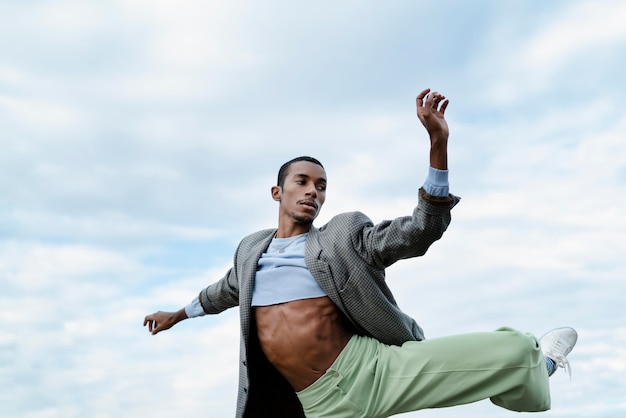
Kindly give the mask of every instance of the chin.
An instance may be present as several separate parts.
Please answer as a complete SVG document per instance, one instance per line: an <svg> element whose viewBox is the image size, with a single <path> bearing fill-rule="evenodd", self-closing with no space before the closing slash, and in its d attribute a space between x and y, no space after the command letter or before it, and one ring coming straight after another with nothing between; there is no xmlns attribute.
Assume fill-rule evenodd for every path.
<svg viewBox="0 0 626 418"><path fill-rule="evenodd" d="M316 217L311 217L295 216L294 218L295 222L299 225L311 225L313 222L315 218Z"/></svg>

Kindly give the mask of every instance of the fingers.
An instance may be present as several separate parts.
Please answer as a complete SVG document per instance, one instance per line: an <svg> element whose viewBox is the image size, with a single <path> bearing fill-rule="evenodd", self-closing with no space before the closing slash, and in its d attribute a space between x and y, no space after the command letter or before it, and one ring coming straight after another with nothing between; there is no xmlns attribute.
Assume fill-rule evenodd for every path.
<svg viewBox="0 0 626 418"><path fill-rule="evenodd" d="M154 334L158 331L155 330L158 328L158 324L156 320L156 319L153 318L153 315L149 315L144 318L143 326L144 326L148 325L148 329L150 333Z"/></svg>
<svg viewBox="0 0 626 418"><path fill-rule="evenodd" d="M445 111L449 103L449 100L445 99L447 100L444 100L442 104L441 103L440 111L443 116L445 113Z"/></svg>
<svg viewBox="0 0 626 418"><path fill-rule="evenodd" d="M156 326L156 321L146 319L145 321L144 319L144 328L147 324L148 326L149 333L150 332L152 332L154 327Z"/></svg>
<svg viewBox="0 0 626 418"><path fill-rule="evenodd" d="M437 92L433 92L429 89L426 89L419 93L416 99L416 103L418 111L418 115L422 113L426 114L428 111L441 112L441 114L445 113L445 109L447 108L449 101L445 97L445 96Z"/></svg>
<svg viewBox="0 0 626 418"><path fill-rule="evenodd" d="M166 312L158 311L158 312L148 315L144 318L144 326L148 325L148 329L150 333L154 335L162 331L166 330L170 328L176 323L174 319L174 313L170 312Z"/></svg>
<svg viewBox="0 0 626 418"><path fill-rule="evenodd" d="M430 108L437 110L441 101L445 100L445 96L437 92L432 92L434 93L429 94L427 98L426 97L425 107Z"/></svg>
<svg viewBox="0 0 626 418"><path fill-rule="evenodd" d="M430 89L428 88L419 93L416 99L416 104L418 108L423 107L423 100L430 91Z"/></svg>
<svg viewBox="0 0 626 418"><path fill-rule="evenodd" d="M148 322L148 329L151 334L156 334L160 331L158 322L156 320L152 320Z"/></svg>

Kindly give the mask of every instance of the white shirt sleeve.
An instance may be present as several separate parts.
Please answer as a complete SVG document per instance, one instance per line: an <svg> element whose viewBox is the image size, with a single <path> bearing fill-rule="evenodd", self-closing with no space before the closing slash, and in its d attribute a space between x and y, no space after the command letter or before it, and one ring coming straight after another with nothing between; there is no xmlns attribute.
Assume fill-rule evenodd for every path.
<svg viewBox="0 0 626 418"><path fill-rule="evenodd" d="M449 193L448 170L440 170L429 166L428 176L423 186L425 192L433 196L447 197Z"/></svg>
<svg viewBox="0 0 626 418"><path fill-rule="evenodd" d="M196 297L184 308L186 315L190 318L198 317L206 315L200 303L199 298L200 297Z"/></svg>

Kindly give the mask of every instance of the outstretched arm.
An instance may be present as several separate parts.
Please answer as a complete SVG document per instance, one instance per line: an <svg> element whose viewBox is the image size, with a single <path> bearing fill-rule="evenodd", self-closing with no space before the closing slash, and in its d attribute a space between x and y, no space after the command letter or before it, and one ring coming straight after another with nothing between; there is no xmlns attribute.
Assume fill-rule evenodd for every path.
<svg viewBox="0 0 626 418"><path fill-rule="evenodd" d="M443 95L437 92L430 93L430 89L425 89L416 97L417 112L417 116L429 134L431 144L430 155L430 163L431 167L441 170L448 170L447 159L447 147L449 132L448 126L444 116L449 102Z"/></svg>
<svg viewBox="0 0 626 418"><path fill-rule="evenodd" d="M230 307L238 305L238 291L235 297L232 292L232 284L229 284L227 279L232 276L233 269L231 269L224 278L201 291L199 296L194 298L188 305L176 312L167 312L159 311L149 315L144 318L144 326L148 325L148 329L153 335L170 328L182 320L203 316L207 314L201 304L200 297L204 296L209 305L211 313L218 313ZM220 297L219 292L225 290L228 292L225 296Z"/></svg>
<svg viewBox="0 0 626 418"><path fill-rule="evenodd" d="M162 331L166 330L170 328L179 322L183 320L188 318L184 308L176 312L167 312L159 311L152 314L146 316L144 320L144 326L148 325L148 330L154 335Z"/></svg>

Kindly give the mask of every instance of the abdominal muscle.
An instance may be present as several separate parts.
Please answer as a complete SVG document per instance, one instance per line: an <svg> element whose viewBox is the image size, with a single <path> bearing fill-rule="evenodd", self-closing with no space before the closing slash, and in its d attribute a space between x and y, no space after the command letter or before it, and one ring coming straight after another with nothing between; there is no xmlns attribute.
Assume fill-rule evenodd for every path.
<svg viewBox="0 0 626 418"><path fill-rule="evenodd" d="M315 298L297 300L279 304L254 308L259 339L261 347L269 361L287 380L296 391L301 391L316 381L332 364L346 345L354 332L345 325L345 319L334 303L327 296Z"/></svg>

